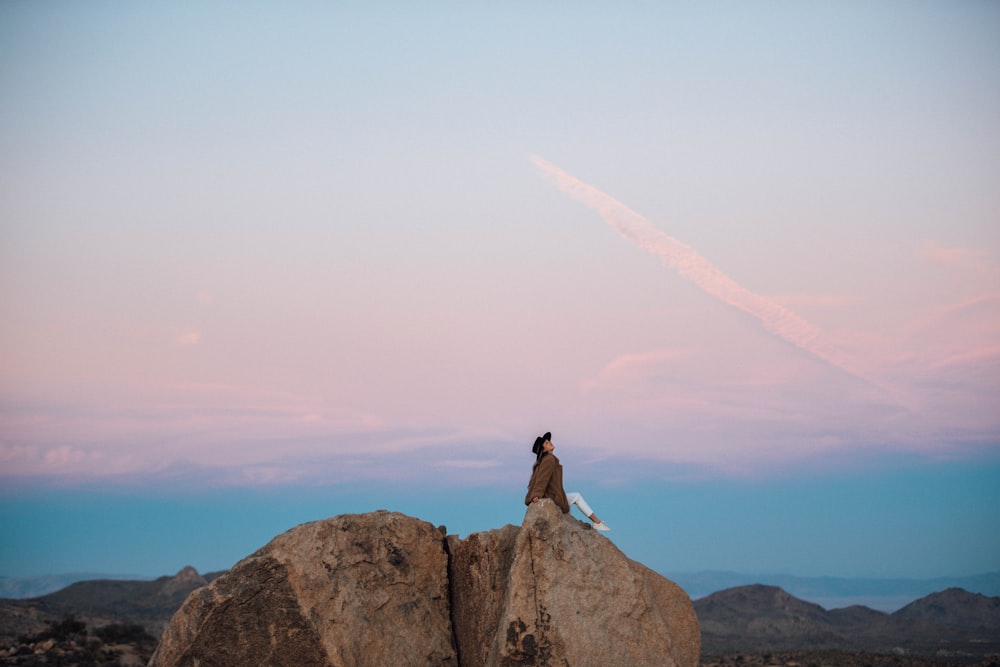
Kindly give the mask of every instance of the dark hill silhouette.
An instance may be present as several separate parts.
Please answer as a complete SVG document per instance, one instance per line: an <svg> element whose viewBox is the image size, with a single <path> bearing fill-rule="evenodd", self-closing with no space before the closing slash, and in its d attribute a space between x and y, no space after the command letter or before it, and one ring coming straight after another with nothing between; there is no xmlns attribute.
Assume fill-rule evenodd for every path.
<svg viewBox="0 0 1000 667"><path fill-rule="evenodd" d="M853 605L845 608L830 610L828 616L835 627L846 630L864 630L870 627L878 625L884 622L887 616L884 612L878 611L862 605Z"/></svg>
<svg viewBox="0 0 1000 667"><path fill-rule="evenodd" d="M969 576L940 577L925 579L884 578L804 577L780 574L723 572L719 571L673 572L667 575L684 588L693 598L700 598L723 590L755 584L765 584L779 587L796 597L819 604L829 610L858 604L890 613L919 598L951 588L959 588L989 596L1000 596L1000 571Z"/></svg>
<svg viewBox="0 0 1000 667"><path fill-rule="evenodd" d="M891 615L862 606L828 611L817 605L800 600L774 586L753 585L724 590L693 602L702 628L703 652L709 654L740 652L790 651L806 649L898 653L958 658L984 656L1000 652L1000 598L990 598L955 588L923 597Z"/></svg>
<svg viewBox="0 0 1000 667"><path fill-rule="evenodd" d="M138 623L155 636L159 636L172 616L190 592L218 578L223 572L199 575L193 567L186 567L173 576L164 576L152 581L106 580L99 579L74 583L59 591L36 598L19 600L0 600L0 642L10 642L20 636L40 631L48 624L69 616L87 619L93 626L108 623Z"/></svg>
<svg viewBox="0 0 1000 667"><path fill-rule="evenodd" d="M66 573L64 574L41 575L24 577L0 577L0 599L20 599L37 598L63 589L76 582L103 579L128 580L149 580L154 577L145 577L138 575L115 575L107 573Z"/></svg>
<svg viewBox="0 0 1000 667"><path fill-rule="evenodd" d="M910 621L927 621L943 625L975 630L980 627L1000 629L1000 598L971 593L959 588L950 588L944 591L932 594L911 603L893 614L895 618Z"/></svg>
<svg viewBox="0 0 1000 667"><path fill-rule="evenodd" d="M760 585L751 585L718 592L694 603L704 636L710 634L739 641L750 636L765 641L781 643L788 640L811 646L826 646L838 637L837 632L826 611L820 606L794 598L779 587Z"/></svg>

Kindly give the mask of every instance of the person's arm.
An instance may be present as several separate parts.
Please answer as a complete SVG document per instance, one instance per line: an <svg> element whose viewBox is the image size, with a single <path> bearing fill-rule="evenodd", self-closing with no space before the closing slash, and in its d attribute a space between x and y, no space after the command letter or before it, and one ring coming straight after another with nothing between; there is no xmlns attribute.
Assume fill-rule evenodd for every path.
<svg viewBox="0 0 1000 667"><path fill-rule="evenodd" d="M544 494L555 468L555 464L554 459L550 456L545 456L539 464L538 468L534 477L534 481L529 491L528 497L533 501L537 498L540 499L544 497Z"/></svg>

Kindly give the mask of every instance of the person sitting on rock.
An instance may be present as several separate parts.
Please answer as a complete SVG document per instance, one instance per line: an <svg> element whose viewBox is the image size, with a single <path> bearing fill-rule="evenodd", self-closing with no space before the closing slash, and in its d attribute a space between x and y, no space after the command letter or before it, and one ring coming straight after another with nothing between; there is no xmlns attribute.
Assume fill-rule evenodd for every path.
<svg viewBox="0 0 1000 667"><path fill-rule="evenodd" d="M576 505L594 524L594 529L604 532L610 531L609 527L595 515L580 493L574 492L566 493L563 488L561 464L553 452L554 448L549 431L543 436L537 437L532 448L536 457L524 505L538 502L543 498L548 498L554 501L563 513L569 513L571 504Z"/></svg>

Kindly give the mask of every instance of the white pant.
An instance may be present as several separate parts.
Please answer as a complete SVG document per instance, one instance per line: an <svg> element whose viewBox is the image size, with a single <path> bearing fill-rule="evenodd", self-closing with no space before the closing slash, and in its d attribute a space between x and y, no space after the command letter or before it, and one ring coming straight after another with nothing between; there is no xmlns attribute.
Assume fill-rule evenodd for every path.
<svg viewBox="0 0 1000 667"><path fill-rule="evenodd" d="M568 502L572 505L576 505L584 514L588 519L594 512L590 507L579 492L570 492L566 494Z"/></svg>

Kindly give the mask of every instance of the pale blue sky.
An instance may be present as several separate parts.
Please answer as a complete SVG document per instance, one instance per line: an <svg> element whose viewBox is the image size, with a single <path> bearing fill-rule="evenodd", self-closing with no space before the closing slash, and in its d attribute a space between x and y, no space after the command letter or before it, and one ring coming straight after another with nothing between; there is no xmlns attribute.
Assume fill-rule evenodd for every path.
<svg viewBox="0 0 1000 667"><path fill-rule="evenodd" d="M845 2L243 3L7 2L0 12L0 529L26 537L0 549L0 576L94 569L148 574L223 567L294 523L344 511L397 508L466 533L520 520L533 436L551 429L571 485L589 497L627 554L666 572L710 568L804 574L938 576L1000 569L1000 416L1000 6L992 2ZM645 218L652 228L686 245L740 288L812 327L824 346L785 337L622 237L607 216L560 191L531 161L535 155ZM91 529L79 534L39 529L63 521Z"/></svg>

